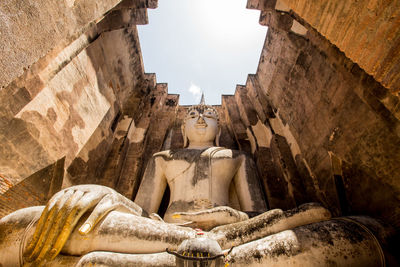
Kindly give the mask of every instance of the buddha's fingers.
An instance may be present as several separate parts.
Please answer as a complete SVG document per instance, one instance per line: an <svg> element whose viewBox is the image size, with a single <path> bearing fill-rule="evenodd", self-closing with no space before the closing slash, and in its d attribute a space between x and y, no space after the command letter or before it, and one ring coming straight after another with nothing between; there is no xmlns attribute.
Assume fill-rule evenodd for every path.
<svg viewBox="0 0 400 267"><path fill-rule="evenodd" d="M130 206L126 205L121 199L122 195L108 194L100 201L91 214L85 222L80 228L79 231L81 234L85 234L89 233L100 220L107 214L112 210L116 210L125 212L140 216L136 209L134 209Z"/></svg>
<svg viewBox="0 0 400 267"><path fill-rule="evenodd" d="M37 258L37 257L41 251L55 220L57 216L59 211L64 203L68 200L73 193L73 191L69 190L68 191L57 193L61 196L55 199L54 196L48 204L48 206L50 210L49 214L44 224L38 240L35 245L35 247L26 260L30 262Z"/></svg>
<svg viewBox="0 0 400 267"><path fill-rule="evenodd" d="M203 211L195 212L181 212L175 213L174 212L173 217L178 219L182 219L186 221L199 222L209 221L211 219L216 216L215 211L207 210Z"/></svg>
<svg viewBox="0 0 400 267"><path fill-rule="evenodd" d="M184 212L174 213L173 217L180 218L184 220L198 222L215 221L215 220L221 223L231 223L241 221L248 219L247 214L225 206L221 206L206 210L194 212Z"/></svg>
<svg viewBox="0 0 400 267"><path fill-rule="evenodd" d="M50 213L51 209L58 200L59 199L63 196L64 192L65 191L62 191L52 197L51 201L49 201L42 213L36 227L34 234L25 249L24 254L26 257L30 255L34 249L37 243L42 232L44 226Z"/></svg>
<svg viewBox="0 0 400 267"><path fill-rule="evenodd" d="M59 210L56 218L54 222L43 246L39 254L39 255L35 261L38 265L43 262L50 260L49 256L52 249L59 235L62 230L69 215L78 201L80 200L84 193L79 190L75 192L71 190L73 194L63 203Z"/></svg>
<svg viewBox="0 0 400 267"><path fill-rule="evenodd" d="M128 199L122 195L118 193L117 193L119 196L119 201L122 205L120 206L126 208L128 212L139 216L142 216L143 212L143 209L138 205L132 201Z"/></svg>
<svg viewBox="0 0 400 267"><path fill-rule="evenodd" d="M160 221L160 222L164 222L164 220L160 217L161 216L155 213L151 213L150 215L149 213L149 218L153 220Z"/></svg>
<svg viewBox="0 0 400 267"><path fill-rule="evenodd" d="M88 193L83 196L75 206L67 218L63 228L60 233L48 257L52 261L60 252L64 246L74 228L83 214L96 205L101 200L103 196L95 192L91 192L93 193Z"/></svg>
<svg viewBox="0 0 400 267"><path fill-rule="evenodd" d="M241 211L239 211L227 206L220 206L222 207L217 207L218 211L213 214L218 214L224 215L228 223L238 222L241 221L246 220L249 218L247 214Z"/></svg>
<svg viewBox="0 0 400 267"><path fill-rule="evenodd" d="M46 220L49 215L48 208L48 206L46 206L41 215L36 227L35 231L32 237L27 245L24 252L24 256L29 256L32 252L39 238Z"/></svg>

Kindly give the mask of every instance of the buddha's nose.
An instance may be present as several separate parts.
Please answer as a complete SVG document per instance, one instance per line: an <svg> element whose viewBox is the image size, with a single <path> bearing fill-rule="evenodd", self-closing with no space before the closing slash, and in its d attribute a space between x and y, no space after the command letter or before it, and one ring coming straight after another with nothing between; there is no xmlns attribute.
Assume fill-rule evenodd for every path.
<svg viewBox="0 0 400 267"><path fill-rule="evenodd" d="M201 124L205 123L205 121L202 114L200 114L198 119L197 123L201 123Z"/></svg>

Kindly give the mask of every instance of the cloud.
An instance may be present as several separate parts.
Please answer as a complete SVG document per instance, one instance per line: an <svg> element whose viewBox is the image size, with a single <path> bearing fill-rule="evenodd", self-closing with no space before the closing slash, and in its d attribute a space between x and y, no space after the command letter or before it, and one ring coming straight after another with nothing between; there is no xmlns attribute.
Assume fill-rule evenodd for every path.
<svg viewBox="0 0 400 267"><path fill-rule="evenodd" d="M201 88L198 86L192 83L191 84L188 90L193 96L194 97L196 102L199 102L201 98L202 92Z"/></svg>

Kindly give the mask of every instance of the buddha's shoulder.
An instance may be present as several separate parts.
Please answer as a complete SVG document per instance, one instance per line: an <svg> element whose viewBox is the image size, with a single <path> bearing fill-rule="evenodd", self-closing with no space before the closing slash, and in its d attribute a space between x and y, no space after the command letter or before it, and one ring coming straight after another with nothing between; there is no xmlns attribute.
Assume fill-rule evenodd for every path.
<svg viewBox="0 0 400 267"><path fill-rule="evenodd" d="M246 157L246 155L244 152L237 150L227 148L223 147L212 147L207 151L212 157L213 158L233 158Z"/></svg>
<svg viewBox="0 0 400 267"><path fill-rule="evenodd" d="M166 159L171 158L171 150L167 150L163 151L160 151L153 154L153 158L161 158Z"/></svg>
<svg viewBox="0 0 400 267"><path fill-rule="evenodd" d="M214 158L231 158L246 157L246 154L240 151L222 147L212 147L205 149L190 149L186 148L161 151L153 154L153 158L161 158L165 160L185 160L191 162L196 161L199 157L203 157L208 155Z"/></svg>
<svg viewBox="0 0 400 267"><path fill-rule="evenodd" d="M153 158L162 158L166 160L174 160L185 159L196 158L201 155L204 150L203 150L183 148L181 149L174 149L161 151L154 154L153 153Z"/></svg>
<svg viewBox="0 0 400 267"><path fill-rule="evenodd" d="M201 150L182 148L184 149L174 149L157 152L158 153L153 154L153 159L157 161L158 160L160 160L166 162L171 161L182 160L191 163L197 161L201 155Z"/></svg>

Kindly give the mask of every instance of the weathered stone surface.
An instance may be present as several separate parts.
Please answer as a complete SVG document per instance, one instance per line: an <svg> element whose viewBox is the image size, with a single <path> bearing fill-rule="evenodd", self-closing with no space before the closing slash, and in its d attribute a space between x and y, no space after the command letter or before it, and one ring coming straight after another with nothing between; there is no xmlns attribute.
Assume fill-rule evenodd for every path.
<svg viewBox="0 0 400 267"><path fill-rule="evenodd" d="M103 170L100 177L97 179L96 184L99 184L114 188L116 187L116 184L119 179L121 171L127 151L128 147L126 144L126 137L129 130L133 122L132 118L125 116L118 123L114 132L114 137L112 145L110 151L107 156L107 159L104 165Z"/></svg>
<svg viewBox="0 0 400 267"><path fill-rule="evenodd" d="M117 4L120 0L93 2L89 0L83 1L57 1L59 2L47 1L34 2L26 1L2 1L0 5L1 16L0 23L1 64L0 87L2 89L17 77L23 74L24 71L50 51L56 47L63 48L86 30L88 26Z"/></svg>
<svg viewBox="0 0 400 267"><path fill-rule="evenodd" d="M111 112L108 112L100 123L98 127L76 157L73 160L66 170L63 185L65 187L76 184L95 183L103 176L102 172L103 168L102 167L105 163L107 159L106 155L111 148L111 146L113 139L113 133L109 123L116 119L111 116Z"/></svg>
<svg viewBox="0 0 400 267"><path fill-rule="evenodd" d="M235 98L239 111L240 117L244 124L247 128L256 124L258 120L257 113L252 104L247 96L248 92L245 86L238 85L236 88L235 93Z"/></svg>
<svg viewBox="0 0 400 267"><path fill-rule="evenodd" d="M143 166L147 166L149 160L153 154L161 150L165 139L169 129L174 121L176 114L179 96L177 95L168 95L168 89L167 84L157 84L156 89L150 100L151 102L151 114L149 128L146 135L145 145L142 158ZM139 184L144 172L144 167L137 177Z"/></svg>
<svg viewBox="0 0 400 267"><path fill-rule="evenodd" d="M400 175L397 165L399 161L399 147L398 120L390 109L379 98L386 94L384 88L372 80L367 81L367 75L357 68L336 49L326 41L309 32L310 40L285 32L269 28L267 37L257 73L257 78L264 92L278 113L278 117L284 125L288 125L290 134L296 141L298 148L305 160L310 171L310 175L318 180L318 187L314 189L322 198L322 202L327 204L333 212L339 212L339 203L332 173L328 151L332 151L344 160L356 165L377 179L392 186L394 191L399 192L399 184L393 180ZM291 149L297 150L291 144ZM390 222L394 224L399 224L395 221Z"/></svg>
<svg viewBox="0 0 400 267"><path fill-rule="evenodd" d="M242 121L240 117L239 111L234 96L230 96L224 95L222 98L222 107L228 124L234 134L235 138L240 150L248 152L251 152L251 148L247 133L246 128Z"/></svg>
<svg viewBox="0 0 400 267"><path fill-rule="evenodd" d="M116 190L130 198L134 198L142 177L146 165L151 155L156 152L160 151L165 143L164 140L168 139L169 130L175 119L179 97L178 95L167 95L167 84L157 84L146 98L146 102L144 106L142 115L138 120L137 125L132 125L125 140L127 149L126 156L123 156L122 168L116 180ZM112 157L120 157L124 150L120 149L116 155L109 155Z"/></svg>
<svg viewBox="0 0 400 267"><path fill-rule="evenodd" d="M301 154L297 154L299 155L296 155L295 160L298 172L301 178L302 183L304 187L305 193L309 202L319 202L323 204L325 206L329 206L327 203L323 202L325 199L323 196L317 177L313 174L308 165L307 162Z"/></svg>
<svg viewBox="0 0 400 267"><path fill-rule="evenodd" d="M97 30L100 32L109 31L124 28L128 28L133 25L143 25L148 23L147 14L147 8L134 9L128 8L116 8L109 12L97 25Z"/></svg>
<svg viewBox="0 0 400 267"><path fill-rule="evenodd" d="M345 161L342 161L342 180L345 191L344 193L347 206L346 212L349 214L365 214L367 213L374 217L381 218L389 222L400 222L400 201L399 194L389 185L377 179L376 177L372 176L361 168L353 164L350 164ZM390 203L391 208L389 212L387 209L388 203ZM363 193L365 192L370 192L367 194Z"/></svg>
<svg viewBox="0 0 400 267"><path fill-rule="evenodd" d="M56 57L59 52L72 43L80 36L89 30L93 32L97 32L95 23L102 19L105 14L112 8L117 12L123 13L123 20L118 24L117 21L121 18L112 19L107 16L105 20L100 23L98 34L105 30L120 28L118 25L122 25L128 26L147 23L147 8L153 8L157 7L157 1L154 0L150 1L141 0L129 1L122 1L119 6L120 0L108 1L97 1L95 4L90 1L70 1L68 0L54 3L50 1L42 1L39 3L32 3L28 1L8 1L0 3L0 9L2 16L0 20L1 60L0 89L4 88L16 78L29 72L31 68L42 68L35 63L46 57L47 59ZM103 27L103 25L116 25L113 27Z"/></svg>
<svg viewBox="0 0 400 267"><path fill-rule="evenodd" d="M102 34L88 46L82 50L77 50L78 54L70 54L70 50L76 51L74 43L61 52L59 57L48 63L47 67L51 69L65 57L64 53L73 57L63 65L59 66L55 75L46 76L47 71L42 71L44 84L32 85L27 97L22 98L6 90L2 91L1 104L5 109L0 112L2 117L0 131L3 141L1 145L3 150L8 151L1 159L2 173L14 183L43 167L60 157L66 155L66 167L73 163L81 169L79 173L79 177L100 177L94 173L87 174L88 168L94 170L99 168L86 166L86 164L100 165L112 139L112 132L108 129L120 109L124 110L129 103L126 100L142 96L143 76L143 67L136 29L130 28L106 32ZM64 185L71 185L75 179L68 174ZM19 137L15 139L14 131L18 132ZM81 179L83 183L91 179ZM75 171L69 168L71 174ZM20 167L14 169L13 165ZM95 153L96 147L100 148ZM79 154L78 159L73 159Z"/></svg>
<svg viewBox="0 0 400 267"><path fill-rule="evenodd" d="M287 266L301 264L308 266L344 266L348 264L351 266L355 266L359 264L363 266L381 266L385 265L385 261L375 237L365 230L367 228L356 221L347 219L335 219L315 224L310 224L287 231L283 231L277 234L266 237L233 249L227 258L230 265L235 266Z"/></svg>
<svg viewBox="0 0 400 267"><path fill-rule="evenodd" d="M288 197L287 184L277 175L273 159L272 158L271 150L268 148L261 148L255 152L256 164L260 175L260 179L265 193L267 202L270 209L279 208L284 209L288 209L294 206L294 201L292 197Z"/></svg>
<svg viewBox="0 0 400 267"><path fill-rule="evenodd" d="M145 139L149 126L150 121L148 118L150 109L145 111L142 118L139 118L137 124L133 124L132 123L125 140L125 146L127 146L127 150L124 158L123 159L123 166L116 182L116 190L130 199L137 189L140 182L140 177L138 177L141 172L142 164L142 156L144 151L145 143Z"/></svg>
<svg viewBox="0 0 400 267"><path fill-rule="evenodd" d="M285 198L294 200L296 206L310 201L305 191L304 186L291 153L289 145L284 137L276 134L273 137L271 141L271 150L272 158L274 162L274 166L279 179L281 179L283 183L287 184L287 196L283 198Z"/></svg>
<svg viewBox="0 0 400 267"><path fill-rule="evenodd" d="M187 109L189 107L183 106L178 106L177 112L175 118L175 120L165 140L163 147L163 149L178 149L183 148L184 144L183 136L181 126L184 121L185 115L186 117Z"/></svg>
<svg viewBox="0 0 400 267"><path fill-rule="evenodd" d="M292 28L293 22L294 21L292 17L286 13L284 12L279 12L275 10L264 10L261 12L260 19L260 24L266 26L279 30L288 31Z"/></svg>
<svg viewBox="0 0 400 267"><path fill-rule="evenodd" d="M61 189L64 172L64 157L56 162L33 174L14 186L8 190L0 193L0 218L16 210L36 205L45 205L52 196Z"/></svg>
<svg viewBox="0 0 400 267"><path fill-rule="evenodd" d="M271 106L268 100L261 90L262 90L260 86L256 76L253 74L249 74L247 79L246 86L248 97L251 103L253 108L256 110L258 117L261 121L263 123L265 123L267 118L274 117L275 115Z"/></svg>
<svg viewBox="0 0 400 267"><path fill-rule="evenodd" d="M400 3L396 1L388 1L384 2L376 1L326 1L282 0L295 13L303 19L342 51L352 60L384 86L394 93L400 90L399 62L400 56L399 42L400 34Z"/></svg>
<svg viewBox="0 0 400 267"><path fill-rule="evenodd" d="M219 123L221 127L221 132L219 140L219 145L222 147L227 147L233 149L237 149L238 145L235 140L234 134L228 124L226 120L226 117L223 108L220 106L214 106L218 112L219 114Z"/></svg>

